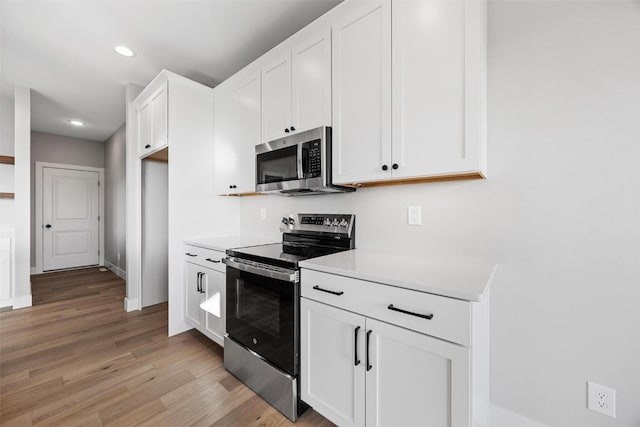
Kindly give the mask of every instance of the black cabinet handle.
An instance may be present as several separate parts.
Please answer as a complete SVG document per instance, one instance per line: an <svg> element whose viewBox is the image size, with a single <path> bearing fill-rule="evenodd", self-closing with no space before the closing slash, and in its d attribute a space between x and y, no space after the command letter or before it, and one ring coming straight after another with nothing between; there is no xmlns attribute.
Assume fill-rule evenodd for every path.
<svg viewBox="0 0 640 427"><path fill-rule="evenodd" d="M389 304L387 308L390 310L422 318L429 320L431 320L432 319L434 315L432 314L422 314L409 311L397 308L392 304Z"/></svg>
<svg viewBox="0 0 640 427"><path fill-rule="evenodd" d="M202 292L201 287L201 277L202 273L200 272L198 272L197 275L197 290L200 294Z"/></svg>
<svg viewBox="0 0 640 427"><path fill-rule="evenodd" d="M383 171L387 171L388 170L388 166L385 164L386 165L382 165L382 169Z"/></svg>
<svg viewBox="0 0 640 427"><path fill-rule="evenodd" d="M395 170L399 168L399 165L396 163L395 162L392 166L392 170L393 169Z"/></svg>
<svg viewBox="0 0 640 427"><path fill-rule="evenodd" d="M48 228L52 228L51 224L47 224L46 226L45 224L45 228L50 229Z"/></svg>
<svg viewBox="0 0 640 427"><path fill-rule="evenodd" d="M291 131L295 131L296 130L294 126L291 126L290 129Z"/></svg>
<svg viewBox="0 0 640 427"><path fill-rule="evenodd" d="M314 288L312 289L328 293L339 296L344 294L344 292L342 291L333 291L321 288L317 285L312 287Z"/></svg>
<svg viewBox="0 0 640 427"><path fill-rule="evenodd" d="M206 258L206 262L207 261L215 263L219 263L222 261L218 260L214 260L210 258Z"/></svg>
<svg viewBox="0 0 640 427"><path fill-rule="evenodd" d="M231 189L234 189L238 187L235 185L229 185L230 190Z"/></svg>
<svg viewBox="0 0 640 427"><path fill-rule="evenodd" d="M359 326L355 328L354 335L354 351L355 355L354 360L354 366L358 366L361 362L358 357L358 333L361 328L360 326Z"/></svg>
<svg viewBox="0 0 640 427"><path fill-rule="evenodd" d="M188 252L184 254L188 256L191 257L197 257L197 254L193 254Z"/></svg>
<svg viewBox="0 0 640 427"><path fill-rule="evenodd" d="M370 348L370 336L372 332L372 330L368 330L366 334L366 369L367 371L371 370L372 366L370 363L369 346Z"/></svg>
<svg viewBox="0 0 640 427"><path fill-rule="evenodd" d="M145 149L147 149L151 147L150 143L149 145L148 143L146 146L145 144Z"/></svg>
<svg viewBox="0 0 640 427"><path fill-rule="evenodd" d="M287 133L289 133L291 131L287 128L285 128L284 132Z"/></svg>

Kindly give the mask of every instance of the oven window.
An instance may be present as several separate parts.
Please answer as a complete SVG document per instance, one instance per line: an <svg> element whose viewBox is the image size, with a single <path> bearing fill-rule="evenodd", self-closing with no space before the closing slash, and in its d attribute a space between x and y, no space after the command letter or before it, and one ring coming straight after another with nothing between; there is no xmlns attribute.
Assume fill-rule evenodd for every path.
<svg viewBox="0 0 640 427"><path fill-rule="evenodd" d="M259 330L275 338L280 338L280 295L276 292L272 290L259 288L251 285L247 286L242 280L238 279L238 299L236 317L250 326Z"/></svg>
<svg viewBox="0 0 640 427"><path fill-rule="evenodd" d="M298 180L297 165L297 145L296 145L257 155L258 180L258 184L263 184L275 182L294 180Z"/></svg>

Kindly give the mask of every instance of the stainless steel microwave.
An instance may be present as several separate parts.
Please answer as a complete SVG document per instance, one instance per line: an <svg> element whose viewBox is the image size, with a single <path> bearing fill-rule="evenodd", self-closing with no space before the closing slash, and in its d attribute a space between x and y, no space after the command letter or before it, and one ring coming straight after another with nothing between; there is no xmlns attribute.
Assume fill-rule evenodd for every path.
<svg viewBox="0 0 640 427"><path fill-rule="evenodd" d="M256 192L271 193L289 196L305 195L354 191L354 188L332 185L331 145L331 127L320 127L314 129L289 136L256 146Z"/></svg>

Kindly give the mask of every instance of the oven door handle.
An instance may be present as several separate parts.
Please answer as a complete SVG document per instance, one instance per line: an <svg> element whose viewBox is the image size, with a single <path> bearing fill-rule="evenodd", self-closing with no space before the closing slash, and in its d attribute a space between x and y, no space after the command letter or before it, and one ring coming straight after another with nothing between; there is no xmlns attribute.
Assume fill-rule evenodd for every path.
<svg viewBox="0 0 640 427"><path fill-rule="evenodd" d="M223 263L232 268L253 274L274 279L293 283L297 283L299 279L298 271L281 268L274 270L257 266L246 264L227 258L223 258Z"/></svg>

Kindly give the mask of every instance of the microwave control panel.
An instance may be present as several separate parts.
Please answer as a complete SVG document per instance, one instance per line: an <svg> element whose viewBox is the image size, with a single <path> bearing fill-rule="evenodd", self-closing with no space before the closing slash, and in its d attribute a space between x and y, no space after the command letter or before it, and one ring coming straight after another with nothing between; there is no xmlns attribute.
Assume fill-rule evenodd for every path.
<svg viewBox="0 0 640 427"><path fill-rule="evenodd" d="M305 178L312 178L321 177L321 173L322 167L321 142L320 139L304 143L303 148L304 157L306 157L307 161L307 169L305 174Z"/></svg>

